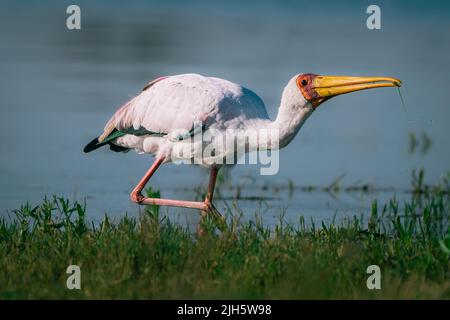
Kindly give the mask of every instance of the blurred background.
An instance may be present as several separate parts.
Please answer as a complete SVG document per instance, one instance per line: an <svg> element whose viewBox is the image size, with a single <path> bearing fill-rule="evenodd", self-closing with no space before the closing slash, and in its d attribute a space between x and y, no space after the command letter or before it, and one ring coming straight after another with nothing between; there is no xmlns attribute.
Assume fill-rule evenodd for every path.
<svg viewBox="0 0 450 320"><path fill-rule="evenodd" d="M81 152L85 144L101 133L106 122L119 106L138 93L149 80L163 75L195 73L224 78L248 87L261 96L272 118L276 115L282 89L293 75L302 72L337 75L395 76L405 83L401 91L406 104L404 108L397 89L375 90L337 97L322 105L306 123L295 140L280 153L280 172L274 176L260 176L258 165L238 166L229 171L230 178L221 191L218 208L235 203L250 218L259 211L270 224L284 211L287 218L295 221L300 214L320 220L357 215L367 211L373 198L408 197L412 169L424 168L426 183L434 184L447 174L450 161L449 144L450 6L448 2L409 1L172 1L130 1L2 1L0 5L0 216L26 203L38 204L44 196L60 195L79 200L86 199L89 217L95 221L107 213L112 216L137 215L139 208L129 201L129 193L154 160L149 156L115 153L103 148L88 155ZM163 197L194 198L207 181L207 171L191 166L167 165L160 169L151 182L153 188L160 189ZM81 30L68 30L66 9L72 3L81 7ZM381 30L368 30L366 9L372 3L381 7ZM169 209L181 222L197 219L197 211ZM366 187L374 192L339 192L337 187ZM320 189L306 192L309 186Z"/></svg>

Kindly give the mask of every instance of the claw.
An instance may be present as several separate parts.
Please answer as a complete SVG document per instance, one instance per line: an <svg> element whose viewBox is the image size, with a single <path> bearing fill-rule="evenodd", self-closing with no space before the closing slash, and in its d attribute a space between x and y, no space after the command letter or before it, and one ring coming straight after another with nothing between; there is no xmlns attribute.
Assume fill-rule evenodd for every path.
<svg viewBox="0 0 450 320"><path fill-rule="evenodd" d="M223 217L219 210L215 207L213 203L206 204L208 205L208 211L213 214L217 217L219 218L223 218Z"/></svg>

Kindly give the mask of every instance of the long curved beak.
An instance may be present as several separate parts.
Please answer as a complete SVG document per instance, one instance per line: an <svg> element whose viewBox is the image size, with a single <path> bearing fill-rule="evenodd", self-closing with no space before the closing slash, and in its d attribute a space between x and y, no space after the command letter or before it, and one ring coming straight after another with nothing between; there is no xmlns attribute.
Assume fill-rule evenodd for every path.
<svg viewBox="0 0 450 320"><path fill-rule="evenodd" d="M313 89L319 94L321 98L330 98L337 95L348 93L361 90L384 87L400 87L402 83L399 79L388 77L358 77L336 76L316 76L313 81Z"/></svg>

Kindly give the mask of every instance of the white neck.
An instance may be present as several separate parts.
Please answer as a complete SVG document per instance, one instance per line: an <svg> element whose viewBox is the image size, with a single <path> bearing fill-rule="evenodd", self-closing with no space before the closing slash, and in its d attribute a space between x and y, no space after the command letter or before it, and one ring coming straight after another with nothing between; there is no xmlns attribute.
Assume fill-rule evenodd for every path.
<svg viewBox="0 0 450 320"><path fill-rule="evenodd" d="M280 149L288 145L296 135L304 123L314 110L310 102L305 99L296 85L297 75L289 81L283 91L280 104L275 121L264 119L256 120L247 128L242 136L245 137L251 136L256 131L257 140L249 147L254 150L273 150Z"/></svg>
<svg viewBox="0 0 450 320"><path fill-rule="evenodd" d="M293 77L284 89L282 95L281 100L276 119L268 124L268 129L271 130L273 129L278 131L279 135L279 144L278 148L283 148L291 142L298 132L304 123L314 110L310 102L305 99L296 85L296 80L297 76ZM271 148L275 149L276 145Z"/></svg>

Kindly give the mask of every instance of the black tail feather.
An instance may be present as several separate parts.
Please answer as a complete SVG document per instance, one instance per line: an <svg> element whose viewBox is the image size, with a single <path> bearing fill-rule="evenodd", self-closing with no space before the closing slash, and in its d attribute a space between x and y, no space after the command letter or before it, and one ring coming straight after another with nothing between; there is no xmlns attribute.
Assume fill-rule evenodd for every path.
<svg viewBox="0 0 450 320"><path fill-rule="evenodd" d="M85 146L83 150L86 154L87 153L97 149L104 145L105 144L100 143L99 144L98 137L94 139Z"/></svg>
<svg viewBox="0 0 450 320"><path fill-rule="evenodd" d="M121 146L116 145L112 143L109 143L110 149L111 150L115 152L124 152L129 151L129 149Z"/></svg>
<svg viewBox="0 0 450 320"><path fill-rule="evenodd" d="M98 140L98 137L94 139L85 146L83 150L86 153L88 153L97 149L105 145L107 145L109 144L111 150L115 152L123 152L128 150L127 148L116 145L110 142L104 142L100 143Z"/></svg>

